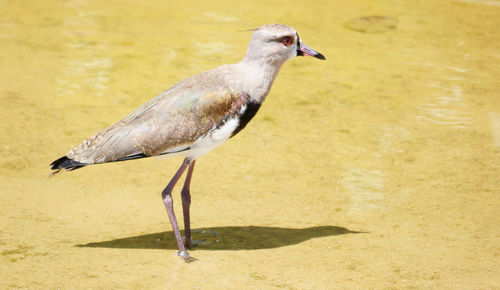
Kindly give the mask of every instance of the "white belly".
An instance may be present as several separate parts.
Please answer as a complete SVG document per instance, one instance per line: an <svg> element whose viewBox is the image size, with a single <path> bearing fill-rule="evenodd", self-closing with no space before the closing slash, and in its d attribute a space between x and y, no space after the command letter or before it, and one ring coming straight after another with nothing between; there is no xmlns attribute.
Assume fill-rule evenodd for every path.
<svg viewBox="0 0 500 290"><path fill-rule="evenodd" d="M180 155L190 159L194 160L204 155L225 142L231 137L232 133L238 126L239 122L239 118L235 117L236 118L229 119L224 125L217 129L215 129L207 134L201 137L192 144L189 149L178 153L172 154L177 156Z"/></svg>

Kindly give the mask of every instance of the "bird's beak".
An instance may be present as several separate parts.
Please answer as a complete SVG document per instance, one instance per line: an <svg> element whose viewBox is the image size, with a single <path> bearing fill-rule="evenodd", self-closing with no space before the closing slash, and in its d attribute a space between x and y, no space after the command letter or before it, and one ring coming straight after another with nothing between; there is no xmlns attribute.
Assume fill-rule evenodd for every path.
<svg viewBox="0 0 500 290"><path fill-rule="evenodd" d="M299 39L297 51L297 56L311 56L322 60L326 60L325 56L318 52L317 52L303 43L302 40Z"/></svg>

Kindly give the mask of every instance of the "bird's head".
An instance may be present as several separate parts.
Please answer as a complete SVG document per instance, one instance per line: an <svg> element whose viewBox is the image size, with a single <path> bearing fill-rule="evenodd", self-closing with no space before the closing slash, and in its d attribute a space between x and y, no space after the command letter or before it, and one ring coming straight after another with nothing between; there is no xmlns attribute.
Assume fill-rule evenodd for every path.
<svg viewBox="0 0 500 290"><path fill-rule="evenodd" d="M317 52L303 43L298 34L292 27L279 24L269 24L260 27L254 30L245 58L248 61L263 61L277 65L281 65L288 60L297 56L312 56L316 58L324 60L326 59L322 54Z"/></svg>

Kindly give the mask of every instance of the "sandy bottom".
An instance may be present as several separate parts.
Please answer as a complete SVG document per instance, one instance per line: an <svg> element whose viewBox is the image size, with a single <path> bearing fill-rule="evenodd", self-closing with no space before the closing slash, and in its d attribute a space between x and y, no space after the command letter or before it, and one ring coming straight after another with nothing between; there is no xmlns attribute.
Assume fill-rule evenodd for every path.
<svg viewBox="0 0 500 290"><path fill-rule="evenodd" d="M134 288L155 289L204 288L279 288L302 289L325 288L500 288L500 80L499 2L479 0L355 1L223 1L203 5L195 1L0 1L0 185L0 288ZM192 185L192 225L195 239L201 241L190 253L198 260L187 265L176 254L176 244L159 194L182 161L148 159L95 166L50 177L49 164L93 133L125 116L139 105L185 77L224 63L237 62L244 54L251 32L237 32L275 22L294 25L305 43L326 55L327 61L301 57L286 63L261 111L241 134L197 162ZM175 212L181 213L179 188L174 192Z"/></svg>

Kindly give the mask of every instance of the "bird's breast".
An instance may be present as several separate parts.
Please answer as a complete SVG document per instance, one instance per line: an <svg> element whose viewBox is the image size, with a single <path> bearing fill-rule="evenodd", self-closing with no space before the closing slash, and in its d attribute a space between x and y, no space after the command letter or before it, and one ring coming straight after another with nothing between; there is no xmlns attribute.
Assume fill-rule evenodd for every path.
<svg viewBox="0 0 500 290"><path fill-rule="evenodd" d="M256 114L260 108L262 103L250 101L244 106L240 112L237 117L238 119L238 126L234 128L234 129L231 134L230 137L232 137L245 128L245 127Z"/></svg>
<svg viewBox="0 0 500 290"><path fill-rule="evenodd" d="M228 115L228 117L215 127L207 134L199 138L183 155L193 160L207 153L222 144L242 130L255 115L262 104L251 101L241 107L235 115Z"/></svg>

